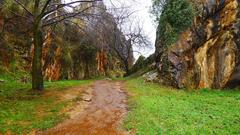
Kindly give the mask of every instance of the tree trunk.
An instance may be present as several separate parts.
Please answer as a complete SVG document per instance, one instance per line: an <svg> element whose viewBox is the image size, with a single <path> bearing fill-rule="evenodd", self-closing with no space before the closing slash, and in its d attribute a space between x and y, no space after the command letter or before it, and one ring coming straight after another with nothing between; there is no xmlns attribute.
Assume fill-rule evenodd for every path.
<svg viewBox="0 0 240 135"><path fill-rule="evenodd" d="M128 61L124 61L125 71L126 72L124 76L126 77L130 75L130 71L128 63Z"/></svg>
<svg viewBox="0 0 240 135"><path fill-rule="evenodd" d="M89 79L90 77L90 75L88 63L88 59L86 59L85 66L85 67L84 79Z"/></svg>
<svg viewBox="0 0 240 135"><path fill-rule="evenodd" d="M32 89L37 90L43 90L44 88L43 80L42 69L42 53L43 41L43 37L41 28L39 24L35 24L34 27L34 54L32 64Z"/></svg>

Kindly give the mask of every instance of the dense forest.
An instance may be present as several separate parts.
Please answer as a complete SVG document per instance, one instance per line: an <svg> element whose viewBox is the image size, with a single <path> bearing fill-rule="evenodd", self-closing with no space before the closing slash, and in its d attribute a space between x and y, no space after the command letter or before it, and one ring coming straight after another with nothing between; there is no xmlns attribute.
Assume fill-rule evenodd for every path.
<svg viewBox="0 0 240 135"><path fill-rule="evenodd" d="M130 135L139 134L144 135L177 134L240 134L240 93L239 89L240 81L240 32L240 15L239 0L147 0L152 6L146 7L152 19L152 25L156 26L155 53L148 56L143 56L142 49L151 48L151 38L146 32L144 26L140 22L147 18L136 18L137 6L143 1L109 0L0 0L0 135L24 134L35 135L81 134L86 135Z"/></svg>

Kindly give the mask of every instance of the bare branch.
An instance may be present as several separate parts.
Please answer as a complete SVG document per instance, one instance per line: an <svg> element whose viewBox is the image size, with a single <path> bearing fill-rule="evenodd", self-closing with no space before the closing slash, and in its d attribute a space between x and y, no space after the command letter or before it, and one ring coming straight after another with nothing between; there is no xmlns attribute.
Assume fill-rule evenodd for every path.
<svg viewBox="0 0 240 135"><path fill-rule="evenodd" d="M44 15L44 13L47 8L49 4L52 0L47 0L47 1L44 6L42 10L40 15L41 17L41 19Z"/></svg>
<svg viewBox="0 0 240 135"><path fill-rule="evenodd" d="M67 13L63 15L60 15L56 17L52 18L46 22L45 23L43 26L44 27L58 23L64 20L69 18L76 17L76 16L81 14L82 13L83 13L93 7L92 5L78 12L74 13Z"/></svg>
<svg viewBox="0 0 240 135"><path fill-rule="evenodd" d="M50 14L55 11L65 7L71 7L72 4L81 3L91 3L99 1L103 1L101 0L79 0L75 1L63 4L56 4L51 6L57 7L53 9L44 13L43 12L43 17Z"/></svg>
<svg viewBox="0 0 240 135"><path fill-rule="evenodd" d="M22 7L27 13L33 17L33 14L28 10L26 6L19 1L17 0L13 0Z"/></svg>
<svg viewBox="0 0 240 135"><path fill-rule="evenodd" d="M19 14L9 9L7 10L9 11L14 15L19 17L24 18L28 20L29 20L29 18L25 16ZM33 22L32 18L31 20L30 18L30 22Z"/></svg>

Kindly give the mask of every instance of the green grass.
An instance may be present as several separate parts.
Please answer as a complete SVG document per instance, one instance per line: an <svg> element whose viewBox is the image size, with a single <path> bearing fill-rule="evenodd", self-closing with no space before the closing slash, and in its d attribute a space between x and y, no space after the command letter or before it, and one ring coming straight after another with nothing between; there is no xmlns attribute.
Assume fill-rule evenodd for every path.
<svg viewBox="0 0 240 135"><path fill-rule="evenodd" d="M129 114L124 123L125 128L129 130L136 130L137 135L159 135L163 134L178 135L212 134L225 135L229 134L233 135L236 134L240 134L240 90L207 90L207 89L195 91L179 90L169 88L160 86L158 84L146 83L141 79L131 79L127 80L126 84L129 91L132 95L129 100L130 108Z"/></svg>
<svg viewBox="0 0 240 135"><path fill-rule="evenodd" d="M66 118L67 116L59 111L70 103L66 101L59 101L56 97L52 96L46 97L41 93L35 91L31 91L31 83L24 84L17 81L16 82L16 78L9 74L0 74L0 78L6 81L0 84L0 134L9 131L15 134L24 134L29 132L34 129L43 130L47 129L54 126L59 122ZM88 84L92 81L87 80L85 81L69 81L47 82L45 84L46 92L51 91L57 91L61 92L63 89L75 86L84 84Z"/></svg>

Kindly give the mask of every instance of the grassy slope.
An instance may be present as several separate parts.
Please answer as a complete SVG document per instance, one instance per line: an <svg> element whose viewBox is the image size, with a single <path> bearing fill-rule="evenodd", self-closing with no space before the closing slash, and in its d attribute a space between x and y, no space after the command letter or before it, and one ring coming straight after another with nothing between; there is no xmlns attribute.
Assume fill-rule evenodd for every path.
<svg viewBox="0 0 240 135"><path fill-rule="evenodd" d="M127 81L127 86L130 93L135 96L131 96L129 100L131 109L127 119L125 121L125 127L130 130L131 129L136 130L137 134L147 135L164 134L180 134L184 135L199 134L240 134L240 91L230 91L208 90L204 90L192 92L181 90L177 90L160 86L156 84L148 84L144 83L142 79L132 79Z"/></svg>
<svg viewBox="0 0 240 135"><path fill-rule="evenodd" d="M48 97L44 97L41 93L37 93L30 90L31 86L30 84L25 84L15 81L16 78L14 78L8 74L1 73L0 77L7 82L0 83L0 134L5 132L10 131L16 134L20 134L28 132L34 129L38 129L43 130L52 127L64 118L65 118L64 114L58 113L64 106L68 104L67 102L59 102L54 96ZM45 83L46 91L60 91L66 88L78 85L91 83L88 81L60 81L58 82L49 82Z"/></svg>

